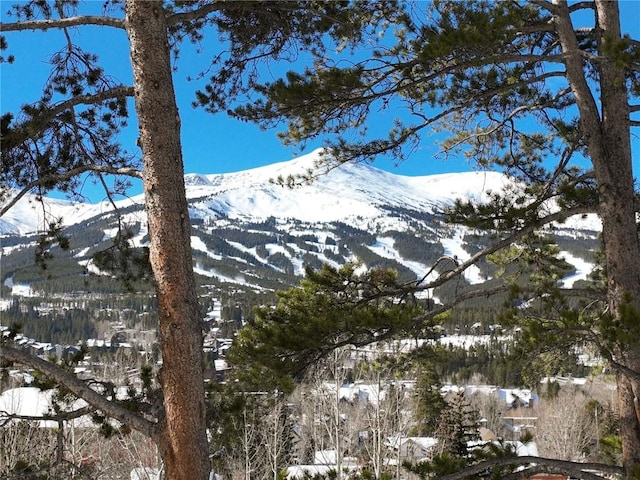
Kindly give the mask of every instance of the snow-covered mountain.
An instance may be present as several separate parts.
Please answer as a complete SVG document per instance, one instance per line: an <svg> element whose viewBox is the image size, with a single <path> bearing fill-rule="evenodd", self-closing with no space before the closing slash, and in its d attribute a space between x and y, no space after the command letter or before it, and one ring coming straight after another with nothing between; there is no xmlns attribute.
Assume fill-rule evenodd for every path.
<svg viewBox="0 0 640 480"><path fill-rule="evenodd" d="M315 180L312 184L289 188L274 184L272 180L304 173L313 167L319 156L317 152L289 161L237 173L217 175L197 176L187 175L188 194L192 205L192 216L205 219L213 214L223 213L232 218L246 218L263 219L274 216L308 222L357 222L361 225L362 219L372 220L378 218L390 207L404 208L424 212L432 212L435 207L461 197L482 198L488 191L502 188L505 179L501 174L490 172L475 172L417 177L409 177L392 174L364 164L346 164L332 170Z"/></svg>
<svg viewBox="0 0 640 480"><path fill-rule="evenodd" d="M421 276L430 269L432 261L442 255L453 255L462 260L478 249L478 233L444 224L439 213L443 206L459 198L483 201L490 192L501 190L509 183L505 176L495 172L472 172L413 177L402 176L383 171L366 164L347 164L331 169L312 183L290 188L278 184L275 179L298 175L316 168L321 152L316 151L296 159L236 173L203 175L189 174L185 176L191 217L194 228L192 239L196 272L215 281L252 284L269 288L292 282L292 278L302 274L303 265L338 264L357 258L369 266L384 265L397 268L405 275ZM89 255L114 236L116 218L109 203L78 204L57 200L46 200L46 221L60 217L73 235L70 258L83 265L89 265ZM43 228L45 216L42 205L25 196L0 221L0 233L3 237L4 278L23 267L27 257L22 254L20 262L12 254L33 248L34 233ZM564 224L554 233L563 240L568 259L580 262L579 272L588 271L590 260L585 252L593 248L599 226L596 217L580 217ZM135 232L134 243L140 246L147 242L142 195L118 203L118 209ZM490 274L476 269L468 272L467 279L470 283L482 282Z"/></svg>
<svg viewBox="0 0 640 480"><path fill-rule="evenodd" d="M483 201L491 191L501 191L509 182L502 174L495 172L470 172L411 177L393 174L366 164L346 164L329 171L308 185L301 185L291 188L276 184L274 180L302 174L314 168L322 152L318 150L299 158L235 173L202 175L198 174L186 174L185 179L192 218L201 219L224 216L231 218L262 220L271 217L318 223L338 221L362 225L362 219L371 220L380 219L389 208L401 208L430 214L459 198ZM43 230L44 219L61 218L66 226L81 223L91 218L109 213L113 210L109 203L77 203L47 198L45 208L31 196L26 196L0 219L0 235L24 235ZM599 230L599 223L595 217L577 219L571 225L581 229ZM143 195L115 203L120 209L143 205Z"/></svg>

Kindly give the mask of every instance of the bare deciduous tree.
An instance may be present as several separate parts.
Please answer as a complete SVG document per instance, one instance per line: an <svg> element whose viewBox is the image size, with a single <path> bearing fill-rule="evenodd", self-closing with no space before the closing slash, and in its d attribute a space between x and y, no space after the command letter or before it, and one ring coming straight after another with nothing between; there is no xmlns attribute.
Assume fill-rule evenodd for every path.
<svg viewBox="0 0 640 480"><path fill-rule="evenodd" d="M538 408L538 420L536 424L536 430L535 439L541 456L570 461L587 461L591 450L597 444L598 436L595 420L587 409L588 399L581 391L566 387L561 389L557 397L545 400L543 404Z"/></svg>
<svg viewBox="0 0 640 480"><path fill-rule="evenodd" d="M478 411L483 421L483 426L495 435L500 437L500 432L502 428L502 418L507 408L506 402L500 400L497 395L487 394L476 392L469 397L469 399L471 406L474 410Z"/></svg>

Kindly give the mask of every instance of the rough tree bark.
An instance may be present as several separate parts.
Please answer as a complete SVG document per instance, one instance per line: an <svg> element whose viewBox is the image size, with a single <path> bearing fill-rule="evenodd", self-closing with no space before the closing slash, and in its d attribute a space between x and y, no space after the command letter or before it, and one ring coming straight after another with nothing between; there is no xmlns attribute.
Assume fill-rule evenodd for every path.
<svg viewBox="0 0 640 480"><path fill-rule="evenodd" d="M190 249L190 223L184 183L184 171L180 138L180 120L175 99L165 14L161 1L127 0L125 8L135 89L135 102L139 125L139 144L143 153L143 180L150 241L150 260L156 282L159 327L163 364L160 377L164 398L164 414L158 426L157 440L164 460L167 477L171 480L206 480L209 475L208 448L205 425L205 407L202 360L203 337Z"/></svg>
<svg viewBox="0 0 640 480"><path fill-rule="evenodd" d="M625 322L623 309L629 304L640 312L640 242L636 225L635 198L631 148L630 120L627 88L624 69L612 57L613 43L621 41L620 14L617 2L602 0L596 1L596 22L601 33L599 49L601 53L599 73L600 110L586 80L583 59L579 49L575 31L571 23L568 6L565 0L554 0L555 8L554 14L560 41L566 56L567 77L575 95L580 113L582 129L586 138L598 187L600 216L602 220L602 234L608 283L608 300L610 313L619 324ZM636 344L617 352L616 360L620 367L617 374L618 397L623 453L623 465L628 479L638 478L640 461L640 422L638 406L640 391L640 345Z"/></svg>

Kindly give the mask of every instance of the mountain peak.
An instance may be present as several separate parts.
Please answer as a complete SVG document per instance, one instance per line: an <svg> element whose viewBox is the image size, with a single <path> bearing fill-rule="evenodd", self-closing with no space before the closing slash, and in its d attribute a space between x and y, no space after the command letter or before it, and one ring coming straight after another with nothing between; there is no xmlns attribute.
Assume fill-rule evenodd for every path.
<svg viewBox="0 0 640 480"><path fill-rule="evenodd" d="M276 178L301 175L318 168L324 150L318 149L308 154L289 160L243 171L221 174L186 174L185 181L191 216L200 219L223 216L261 221L270 217L298 220L306 222L326 222L339 221L358 226L368 222L388 223L390 209L413 210L417 212L430 213L458 199L487 200L489 191L502 191L510 181L502 173L482 171L410 177L384 171L365 163L349 163L326 169L311 183L289 188L273 182ZM25 197L0 220L0 234L25 234L43 227L42 209ZM108 212L112 207L107 204L74 204L57 200L46 199L52 217L62 217L66 226ZM142 211L144 204L143 195L127 199L127 206L134 204Z"/></svg>
<svg viewBox="0 0 640 480"><path fill-rule="evenodd" d="M195 174L186 174L184 178L185 178L185 186L189 187L192 186L210 186L211 182L207 178L205 175Z"/></svg>
<svg viewBox="0 0 640 480"><path fill-rule="evenodd" d="M457 199L487 200L489 192L501 191L512 181L498 172L470 172L410 177L387 172L365 163L350 163L331 168L311 183L289 188L270 181L280 176L300 175L317 166L321 153L317 151L299 158L245 171L213 175L185 174L186 190L193 230L192 241L195 269L200 275L217 278L222 281L280 288L290 275L303 275L305 265L317 266L326 263L338 265L357 258L367 265L386 265L420 279L432 271L430 262L444 254L465 260L473 253L465 251L465 243L474 241L465 228L445 224L439 212ZM8 265L24 258L22 250L33 247L31 235L53 218L62 218L74 238L70 259L84 266L89 262L88 252L105 247L122 221L131 227L134 245L141 246L149 242L142 194L117 203L121 217L116 218L109 203L79 204L46 198L46 208L26 195L0 221L0 234L8 236L0 252ZM573 239L581 229L580 235L595 241L599 228L589 228L596 223L577 217L562 226L563 234ZM473 267L464 276L471 284L480 281L489 274Z"/></svg>

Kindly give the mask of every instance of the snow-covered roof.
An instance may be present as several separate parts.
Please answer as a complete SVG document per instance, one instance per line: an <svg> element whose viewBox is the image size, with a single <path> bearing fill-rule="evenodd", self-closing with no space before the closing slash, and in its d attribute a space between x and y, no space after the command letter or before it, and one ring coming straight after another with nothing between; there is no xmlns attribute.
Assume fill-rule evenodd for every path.
<svg viewBox="0 0 640 480"><path fill-rule="evenodd" d="M385 443L389 447L396 449L408 443L411 443L416 445L426 452L427 451L438 443L437 439L433 437L415 437L397 436L387 438Z"/></svg>
<svg viewBox="0 0 640 480"><path fill-rule="evenodd" d="M334 470L335 470L335 466L327 465L297 465L288 467L286 471L286 479L301 479L305 478L314 477L317 475L325 475Z"/></svg>
<svg viewBox="0 0 640 480"><path fill-rule="evenodd" d="M517 400L525 405L531 405L532 400L536 401L537 397L530 389L524 389L512 388L510 389L504 388L498 390L498 394L499 398L504 399L507 404L510 405L514 403Z"/></svg>

